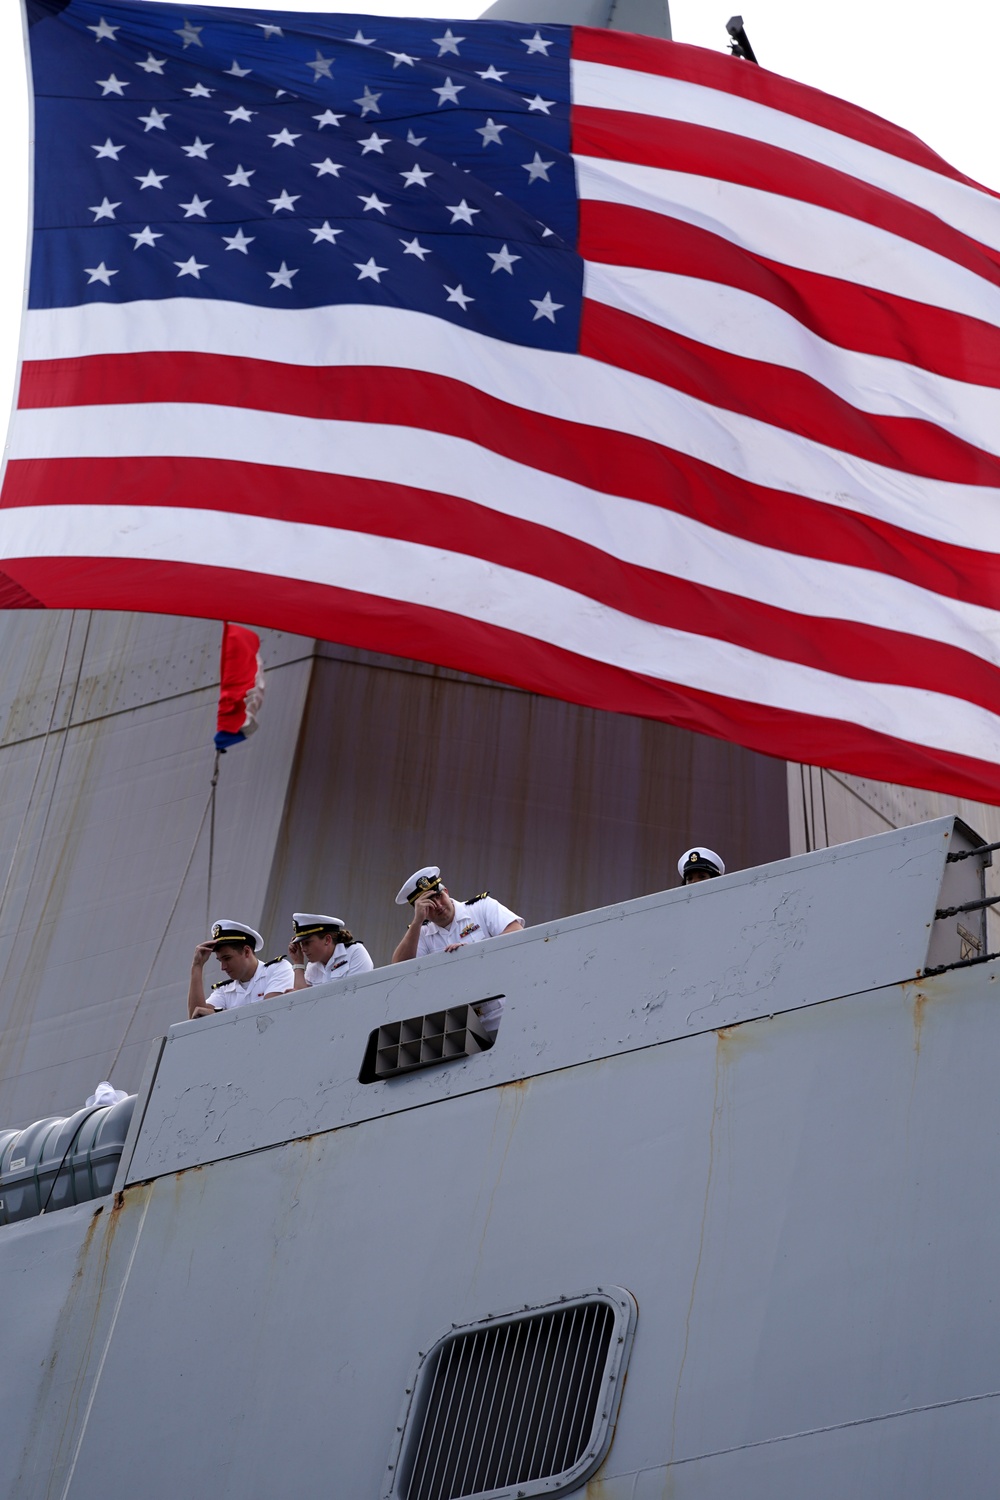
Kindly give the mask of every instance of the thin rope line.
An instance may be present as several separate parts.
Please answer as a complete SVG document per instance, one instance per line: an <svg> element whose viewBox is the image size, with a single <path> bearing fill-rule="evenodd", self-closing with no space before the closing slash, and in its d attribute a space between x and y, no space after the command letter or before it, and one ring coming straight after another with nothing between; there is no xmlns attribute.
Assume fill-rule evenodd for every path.
<svg viewBox="0 0 1000 1500"><path fill-rule="evenodd" d="M4 908L14 867L20 850L24 832L30 812L53 726L62 690L65 671L77 611L72 611L70 615L63 655L49 719L42 741L41 748L18 833L0 896L0 920Z"/></svg>
<svg viewBox="0 0 1000 1500"><path fill-rule="evenodd" d="M177 908L214 798L215 790L215 782L214 777L209 794L183 874L168 917L139 994L117 1048L108 1069L107 1075L109 1079L118 1061L145 994Z"/></svg>
<svg viewBox="0 0 1000 1500"><path fill-rule="evenodd" d="M205 929L206 933L210 931L211 923L211 901L214 861L216 815L216 791L218 783L222 751L216 750L214 766L211 782L210 805L209 850L206 890L206 918Z"/></svg>

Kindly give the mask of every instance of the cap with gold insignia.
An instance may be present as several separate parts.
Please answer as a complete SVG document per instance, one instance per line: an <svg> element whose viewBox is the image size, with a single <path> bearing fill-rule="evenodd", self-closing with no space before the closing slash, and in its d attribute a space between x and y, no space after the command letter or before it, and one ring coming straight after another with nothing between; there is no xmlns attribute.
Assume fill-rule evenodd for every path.
<svg viewBox="0 0 1000 1500"><path fill-rule="evenodd" d="M341 929L345 927L344 920L338 917L320 914L311 914L296 912L293 916L294 937L296 940L318 934L331 929Z"/></svg>
<svg viewBox="0 0 1000 1500"><path fill-rule="evenodd" d="M718 854L706 847L695 847L685 852L678 861L678 872L685 884L692 876L698 875L713 878L725 874L725 864Z"/></svg>
<svg viewBox="0 0 1000 1500"><path fill-rule="evenodd" d="M263 937L251 927L230 919L221 919L213 924L209 941L215 946L225 943L240 945L249 943L255 952L259 952L263 947Z"/></svg>
<svg viewBox="0 0 1000 1500"><path fill-rule="evenodd" d="M421 896L434 893L442 887L440 867L424 867L413 874L402 886L396 896L395 901L397 905L412 904Z"/></svg>

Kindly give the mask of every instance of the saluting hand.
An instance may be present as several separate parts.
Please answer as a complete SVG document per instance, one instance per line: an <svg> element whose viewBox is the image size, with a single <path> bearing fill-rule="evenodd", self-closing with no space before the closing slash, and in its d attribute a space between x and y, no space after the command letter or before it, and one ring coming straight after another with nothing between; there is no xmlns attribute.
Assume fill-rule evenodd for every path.
<svg viewBox="0 0 1000 1500"><path fill-rule="evenodd" d="M194 953L193 967L203 968L209 958L213 956L215 951L214 944L210 942L204 942L197 946Z"/></svg>

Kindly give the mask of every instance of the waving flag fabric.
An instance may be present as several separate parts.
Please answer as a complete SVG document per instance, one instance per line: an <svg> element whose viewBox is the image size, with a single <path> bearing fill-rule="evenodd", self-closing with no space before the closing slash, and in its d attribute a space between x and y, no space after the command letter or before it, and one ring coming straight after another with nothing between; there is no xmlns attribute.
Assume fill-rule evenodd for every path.
<svg viewBox="0 0 1000 1500"><path fill-rule="evenodd" d="M232 746L242 742L259 728L258 717L265 693L265 678L259 653L260 637L250 629L225 622L223 630L220 658L220 695L217 719L217 729L214 739L216 749L223 753Z"/></svg>
<svg viewBox="0 0 1000 1500"><path fill-rule="evenodd" d="M910 136L858 109L720 54L611 32L494 22L426 22L176 6L27 0L36 128L34 232L19 393L0 505L1 604L137 609L243 619L460 668L580 703L668 720L775 755L999 801L1000 204Z"/></svg>

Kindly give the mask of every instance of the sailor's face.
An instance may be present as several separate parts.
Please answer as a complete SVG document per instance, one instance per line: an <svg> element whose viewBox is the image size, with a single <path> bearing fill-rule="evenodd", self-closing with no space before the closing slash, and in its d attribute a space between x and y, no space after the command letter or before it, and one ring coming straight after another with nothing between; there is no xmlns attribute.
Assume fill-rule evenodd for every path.
<svg viewBox="0 0 1000 1500"><path fill-rule="evenodd" d="M713 878L708 872L702 871L698 871L686 876L684 880L685 885L703 882Z"/></svg>
<svg viewBox="0 0 1000 1500"><path fill-rule="evenodd" d="M244 983L252 976L256 968L256 961L249 945L239 947L234 944L219 944L216 949L216 956L228 980Z"/></svg>
<svg viewBox="0 0 1000 1500"><path fill-rule="evenodd" d="M335 944L332 934L320 934L315 933L301 936L299 941L306 962L326 962L332 954Z"/></svg>
<svg viewBox="0 0 1000 1500"><path fill-rule="evenodd" d="M448 926L453 921L455 913L455 907L446 887L442 886L439 889L426 893L420 898L426 915L438 926Z"/></svg>

